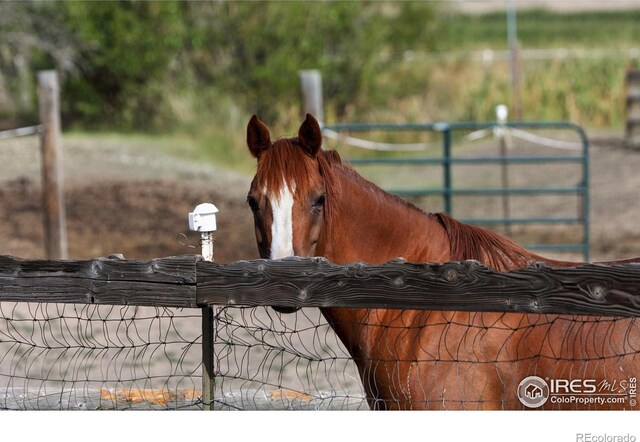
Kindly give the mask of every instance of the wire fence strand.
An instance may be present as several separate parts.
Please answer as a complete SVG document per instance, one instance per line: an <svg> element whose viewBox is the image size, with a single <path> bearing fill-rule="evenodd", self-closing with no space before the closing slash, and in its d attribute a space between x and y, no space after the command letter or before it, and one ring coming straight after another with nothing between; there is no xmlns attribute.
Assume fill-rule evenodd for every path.
<svg viewBox="0 0 640 442"><path fill-rule="evenodd" d="M363 335L378 336L376 340L351 343L351 351L363 355L367 344L378 348L377 358L354 360L318 308L304 308L293 314L279 314L269 307L224 307L216 309L214 353L214 410L334 409L354 410L425 407L443 409L521 409L512 384L529 375L544 372L547 377L562 379L604 379L610 385L629 383L640 352L640 324L637 319L590 316L431 311L419 316L410 310L365 310L353 325L361 328ZM149 410L202 409L202 343L200 310L109 305L49 304L2 302L0 306L0 409L145 409ZM550 404L548 408L563 408L563 404ZM415 352L394 351L413 348ZM398 355L393 360L384 354ZM580 409L594 407L586 403Z"/></svg>
<svg viewBox="0 0 640 442"><path fill-rule="evenodd" d="M197 408L200 394L201 337L199 327L199 316L196 310L122 306L1 302L0 307L0 393L0 408L17 409L116 409L124 408L156 409Z"/></svg>

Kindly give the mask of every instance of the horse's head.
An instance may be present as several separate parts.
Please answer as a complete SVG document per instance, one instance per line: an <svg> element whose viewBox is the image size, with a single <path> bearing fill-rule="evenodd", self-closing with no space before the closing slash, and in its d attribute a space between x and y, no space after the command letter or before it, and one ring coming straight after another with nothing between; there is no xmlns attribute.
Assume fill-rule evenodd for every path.
<svg viewBox="0 0 640 442"><path fill-rule="evenodd" d="M322 137L320 126L314 117L308 114L295 138L282 138L272 142L268 128L254 114L249 123L247 129L247 142L250 152L258 161L257 170L247 197L247 202L253 213L256 238L261 258L278 259L294 256L308 257L318 255L321 247L327 191L323 174L324 153L321 149Z"/></svg>

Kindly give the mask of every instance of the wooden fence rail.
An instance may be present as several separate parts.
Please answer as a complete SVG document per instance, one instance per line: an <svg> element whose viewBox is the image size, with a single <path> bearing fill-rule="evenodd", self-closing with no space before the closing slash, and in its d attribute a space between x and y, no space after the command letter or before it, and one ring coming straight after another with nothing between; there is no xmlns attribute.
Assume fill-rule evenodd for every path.
<svg viewBox="0 0 640 442"><path fill-rule="evenodd" d="M206 305L312 307L359 307L576 314L618 316L640 316L640 264L609 265L589 264L571 268L554 268L539 264L524 269L507 272L496 272L474 261L437 264L394 261L380 265L355 264L335 265L321 258L290 258L278 261L261 260L243 261L222 265L203 261L199 256L187 255L143 261L132 261L102 258L84 261L55 261L23 260L0 255L0 301L16 301L159 306L170 307L201 307Z"/></svg>
<svg viewBox="0 0 640 442"><path fill-rule="evenodd" d="M22 260L0 255L0 301L48 302L90 304L139 305L170 307L196 307L196 263L200 258L194 255L163 258L146 261L133 261L103 258L81 261Z"/></svg>

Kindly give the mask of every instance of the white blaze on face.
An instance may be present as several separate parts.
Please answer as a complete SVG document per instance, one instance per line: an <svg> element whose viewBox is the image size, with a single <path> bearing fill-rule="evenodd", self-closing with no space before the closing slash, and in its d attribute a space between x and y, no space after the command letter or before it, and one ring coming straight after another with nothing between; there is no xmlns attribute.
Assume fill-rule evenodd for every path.
<svg viewBox="0 0 640 442"><path fill-rule="evenodd" d="M283 184L278 195L270 195L270 201L272 210L271 243L270 259L279 259L289 257L294 255L293 246L293 222L292 215L294 200L293 195L286 183ZM295 190L295 185L290 186Z"/></svg>

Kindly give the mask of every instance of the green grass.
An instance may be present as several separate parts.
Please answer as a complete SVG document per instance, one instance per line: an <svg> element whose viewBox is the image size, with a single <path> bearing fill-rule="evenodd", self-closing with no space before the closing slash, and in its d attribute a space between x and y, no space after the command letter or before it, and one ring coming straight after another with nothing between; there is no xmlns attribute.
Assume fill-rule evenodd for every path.
<svg viewBox="0 0 640 442"><path fill-rule="evenodd" d="M244 128L224 128L208 127L202 129L197 136L191 135L185 136L189 141L180 149L170 149L171 153L193 159L199 161L206 161L223 165L229 168L240 172L247 173L254 171L255 167L255 161L250 155L246 145Z"/></svg>
<svg viewBox="0 0 640 442"><path fill-rule="evenodd" d="M247 174L253 172L255 168L255 161L250 155L246 147L243 133L226 129L203 128L198 133L182 131L166 134L129 133L121 132L98 132L66 131L63 136L76 144L97 145L114 144L124 146L136 150L144 150L160 152L179 158L200 162L205 162Z"/></svg>
<svg viewBox="0 0 640 442"><path fill-rule="evenodd" d="M518 36L521 49L545 48L610 49L611 53L604 58L585 59L521 60L521 87L522 119L532 121L568 120L590 129L614 128L620 130L625 124L625 91L624 76L627 68L640 62L626 57L615 50L640 48L640 9L631 11L564 13L540 10L518 11ZM511 73L509 62L497 60L489 63L467 59L451 60L419 57L413 60L398 59L375 71L373 95L365 100L360 99L347 116L335 117L327 100L327 122L392 122L485 121L495 119L495 107L499 104L512 105ZM489 49L502 50L507 48L506 13L475 15L444 11L439 14L437 50L445 52Z"/></svg>
<svg viewBox="0 0 640 442"><path fill-rule="evenodd" d="M517 24L518 38L522 46L531 48L564 47L578 48L587 47L612 48L631 47L640 43L640 9L625 11L601 11L562 13L540 10L517 11ZM477 15L443 12L440 17L439 27L443 30L437 45L440 50L461 50L485 48L502 49L507 48L507 28L506 13L493 13Z"/></svg>
<svg viewBox="0 0 640 442"><path fill-rule="evenodd" d="M509 63L505 61L482 62L469 60L445 61L433 59L402 61L377 73L376 89L384 91L388 97L386 105L357 112L357 121L482 121L495 119L495 106L502 103L510 105L512 101L511 75ZM524 120L568 120L590 128L622 128L625 117L625 69L637 62L612 51L609 57L595 59L521 60L521 100ZM631 11L559 13L542 10L518 11L518 38L522 49L544 48L607 49L616 50L640 47L640 9ZM456 13L449 11L440 13L438 26L440 30L437 51L466 51L487 49L502 50L507 48L506 14L502 12L481 15Z"/></svg>

